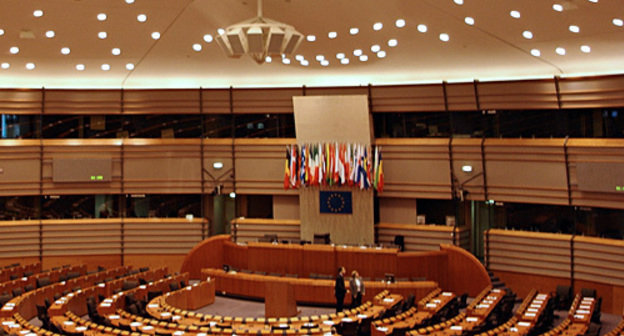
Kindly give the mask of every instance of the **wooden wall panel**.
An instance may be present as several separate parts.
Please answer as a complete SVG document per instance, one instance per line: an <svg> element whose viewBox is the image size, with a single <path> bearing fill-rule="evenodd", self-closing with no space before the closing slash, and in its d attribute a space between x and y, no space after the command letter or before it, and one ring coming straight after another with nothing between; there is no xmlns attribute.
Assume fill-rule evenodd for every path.
<svg viewBox="0 0 624 336"><path fill-rule="evenodd" d="M46 89L44 103L45 109L44 114L57 114L102 115L109 115L121 113L122 105L122 94L121 90L107 90L103 89L89 90Z"/></svg>
<svg viewBox="0 0 624 336"><path fill-rule="evenodd" d="M39 194L40 170L41 161L40 154L40 148L41 142L38 140L2 140L0 143L0 169L2 169L0 176L0 196L9 196L32 195ZM9 213L12 209L3 209Z"/></svg>
<svg viewBox="0 0 624 336"><path fill-rule="evenodd" d="M203 89L201 95L203 113L210 114L230 114L231 112L230 96L231 90L229 89Z"/></svg>
<svg viewBox="0 0 624 336"><path fill-rule="evenodd" d="M441 246L441 251L448 253L448 264L446 276L449 278L448 289L457 293L468 293L469 296L476 297L485 288L492 285L487 271L476 257L469 252L459 247L451 245L445 244Z"/></svg>
<svg viewBox="0 0 624 336"><path fill-rule="evenodd" d="M263 271L268 273L291 274L301 274L303 267L303 251L301 245L283 244L274 245L271 243L256 243L250 242L248 245L248 266L250 270L254 270Z"/></svg>
<svg viewBox="0 0 624 336"><path fill-rule="evenodd" d="M372 112L408 112L431 111L445 111L443 86L439 84L432 84L430 85L411 85L389 86L371 86L371 92Z"/></svg>
<svg viewBox="0 0 624 336"><path fill-rule="evenodd" d="M438 250L439 251L421 252L407 252L399 253L397 257L397 272L396 277L407 277L411 280L415 280L418 278L430 280L435 279L439 284L441 288L448 289L449 283L448 278L446 275L446 270L448 267L448 254Z"/></svg>
<svg viewBox="0 0 624 336"><path fill-rule="evenodd" d="M232 91L233 95L233 113L259 113L263 114L286 113L293 114L293 96L303 96L303 90L300 88L268 88L264 89L237 89Z"/></svg>
<svg viewBox="0 0 624 336"><path fill-rule="evenodd" d="M284 190L283 184L284 178L284 168L286 145L293 144L293 139L238 139L235 141L236 189L236 193L247 194L267 194L271 195L280 194L294 194L297 190Z"/></svg>
<svg viewBox="0 0 624 336"><path fill-rule="evenodd" d="M481 146L483 139L458 139L454 138L452 141L452 161L454 176L455 190L460 198L463 190L465 199L482 201L485 200L484 173ZM466 165L472 167L472 172L463 172L462 167Z"/></svg>
<svg viewBox="0 0 624 336"><path fill-rule="evenodd" d="M42 90L38 89L0 89L0 114L38 114L42 112Z"/></svg>
<svg viewBox="0 0 624 336"><path fill-rule="evenodd" d="M236 218L231 221L231 230L234 241L243 243L250 242L256 242L266 235L277 235L278 240L298 240L300 237L300 220L283 220L245 218L241 217L240 218Z"/></svg>
<svg viewBox="0 0 624 336"><path fill-rule="evenodd" d="M481 109L496 109L515 110L538 109L558 109L558 98L554 79L546 79L542 80L501 81L493 82L477 82L479 101Z"/></svg>
<svg viewBox="0 0 624 336"><path fill-rule="evenodd" d="M211 193L217 186L221 185L221 194L227 194L234 191L234 178L233 161L232 157L233 153L233 139L202 139L203 145L204 170L203 174L204 184L203 189L205 193ZM215 162L219 162L223 163L223 168L219 169L215 169L213 165Z"/></svg>
<svg viewBox="0 0 624 336"><path fill-rule="evenodd" d="M310 273L337 276L337 268L338 268L334 246L328 245L313 245L303 245L303 264L306 265L306 272L299 275L302 277L310 277Z"/></svg>
<svg viewBox="0 0 624 336"><path fill-rule="evenodd" d="M388 223L380 223L376 225L378 243L383 244L393 244L395 236L400 235L404 236L405 247L405 251L435 251L439 250L441 244L452 244L455 242L460 243L459 235L463 232L469 233L468 229L463 227L455 228L453 226L433 225L420 225L410 224ZM458 238L454 240L454 235L458 235Z"/></svg>
<svg viewBox="0 0 624 336"><path fill-rule="evenodd" d="M618 240L604 239L592 237L584 237L580 236L574 238L574 273L575 279L604 283L624 287L624 265L621 263L624 258L624 241Z"/></svg>
<svg viewBox="0 0 624 336"><path fill-rule="evenodd" d="M160 139L156 140L146 139L125 139L124 144L123 170L124 174L124 192L133 194L152 193L201 193L201 168L200 139Z"/></svg>
<svg viewBox="0 0 624 336"><path fill-rule="evenodd" d="M99 219L96 221L92 219L74 219L70 220L42 220L42 248L43 256L96 255L117 255L121 254L122 235L120 219Z"/></svg>
<svg viewBox="0 0 624 336"><path fill-rule="evenodd" d="M235 243L229 240L229 235L227 240L222 242L223 246L223 256L222 263L238 269L249 269L248 264L248 249L246 244L239 243ZM222 268L220 264L218 268Z"/></svg>
<svg viewBox="0 0 624 336"><path fill-rule="evenodd" d="M384 163L384 176L385 183L383 193L384 197L418 198L451 199L451 188L448 139L376 139L376 146L382 146Z"/></svg>
<svg viewBox="0 0 624 336"><path fill-rule="evenodd" d="M150 269L154 269L162 267L167 267L167 269L170 274L178 272L181 268L186 254L177 254L179 255L171 254L128 254L124 256L124 265L131 266L136 269L143 267L150 267Z"/></svg>
<svg viewBox="0 0 624 336"><path fill-rule="evenodd" d="M118 194L121 190L122 167L121 166L121 139L49 139L41 141L43 145L42 180L42 184L43 194L52 195L83 194ZM110 182L86 181L88 182L53 182L53 160L57 158L72 159L82 159L95 158L108 159L112 160L112 178Z"/></svg>
<svg viewBox="0 0 624 336"><path fill-rule="evenodd" d="M304 91L306 96L319 96L342 95L368 95L368 86L361 86L357 87L306 87Z"/></svg>
<svg viewBox="0 0 624 336"><path fill-rule="evenodd" d="M336 260L337 267L344 266L347 271L346 277L350 276L352 271L357 270L363 276L369 277L374 280L380 279L384 279L385 274L397 274L397 263L396 261L398 250L393 248L373 249L362 247L335 246Z"/></svg>
<svg viewBox="0 0 624 336"><path fill-rule="evenodd" d="M570 189L572 201L572 205L579 206L598 207L622 209L624 206L624 191L617 192L614 187L613 192L597 192L581 191L578 186L577 167L578 163L624 163L624 140L616 139L570 139L567 143L570 180Z"/></svg>
<svg viewBox="0 0 624 336"><path fill-rule="evenodd" d="M123 113L128 114L200 114L200 89L131 89L123 91Z"/></svg>
<svg viewBox="0 0 624 336"><path fill-rule="evenodd" d="M299 200L298 195L289 196L281 195L273 195L273 218L277 220L290 219L298 220L300 218L299 211Z"/></svg>
<svg viewBox="0 0 624 336"><path fill-rule="evenodd" d="M477 99L475 93L475 88L473 82L469 82L467 83L452 83L446 84L446 91L448 107L449 111L474 111L478 110L477 105Z"/></svg>
<svg viewBox="0 0 624 336"><path fill-rule="evenodd" d="M559 79L561 107L565 109L608 107L619 107L624 106L624 76L618 75L613 76L580 77L576 78L563 78Z"/></svg>
<svg viewBox="0 0 624 336"><path fill-rule="evenodd" d="M379 195L379 221L383 223L402 223L413 224L417 222L417 203L416 199L381 197L385 195L383 193Z"/></svg>
<svg viewBox="0 0 624 336"><path fill-rule="evenodd" d="M138 255L156 254L183 255L187 253L202 240L202 222L206 222L200 218L189 220L185 218L128 218L123 220L124 226L124 251L128 254L140 254Z"/></svg>
<svg viewBox="0 0 624 336"><path fill-rule="evenodd" d="M571 257L571 235L532 232L512 231L491 229L486 232L484 241L485 247L486 263L490 270L512 272L563 278L570 276L571 267L570 263Z"/></svg>
<svg viewBox="0 0 624 336"><path fill-rule="evenodd" d="M224 258L224 242L229 241L230 237L229 235L216 235L208 238L195 246L184 258L180 271L182 273L189 272L191 279L200 279L200 268L221 268Z"/></svg>
<svg viewBox="0 0 624 336"><path fill-rule="evenodd" d="M39 251L40 247L39 242L39 231L40 221L36 220L21 220L23 221L7 222L0 222L0 258L22 258L35 257L39 256Z"/></svg>
<svg viewBox="0 0 624 336"><path fill-rule="evenodd" d="M564 139L485 139L486 178L488 198L498 201L567 205L568 201L565 158L563 146Z"/></svg>

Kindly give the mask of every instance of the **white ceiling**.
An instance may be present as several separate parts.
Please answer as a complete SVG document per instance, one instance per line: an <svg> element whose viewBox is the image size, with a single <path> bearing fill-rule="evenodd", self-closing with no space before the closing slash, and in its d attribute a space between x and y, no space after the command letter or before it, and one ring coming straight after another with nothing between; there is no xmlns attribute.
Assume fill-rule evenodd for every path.
<svg viewBox="0 0 624 336"><path fill-rule="evenodd" d="M256 0L136 0L130 5L124 0L0 0L0 7L0 63L9 63L9 69L0 69L0 86L7 87L133 88L138 87L220 87L309 86L382 84L505 79L624 73L624 28L613 24L613 18L624 19L624 0L464 0L461 6L451 0L264 0L264 16L292 25L305 35L316 35L316 42L303 41L297 52L311 63L306 68L293 59L289 66L275 60L271 64L258 65L250 58L228 59L215 42L208 43L203 40L205 34L216 35L216 29L254 17L256 13ZM378 58L370 49L377 43L386 53L386 58ZM353 55L353 49L362 49L369 61L363 62ZM348 65L341 64L335 55L342 52L351 60ZM331 63L324 68L315 58L322 54ZM521 33L529 29L535 37L526 40ZM137 22L137 15L144 13L149 18L143 23ZM475 19L473 27L463 22L466 15ZM406 27L396 28L396 19L405 19ZM451 36L448 42L439 41L441 32ZM427 33L417 31L418 24L427 24ZM554 52L558 46L566 49L564 57ZM531 56L530 49L540 49L541 57ZM35 17L32 13L39 8L44 11L43 17ZM394 38L398 41L397 47L389 47L387 41ZM570 25L577 25L581 31L575 34L569 30ZM521 12L518 19L509 16L512 9ZM107 13L106 21L98 21L97 13ZM377 32L371 27L380 21L384 27ZM151 39L151 33L157 31L162 35L159 40ZM70 55L60 54L61 47L70 47ZM580 51L582 44L591 47L590 54ZM104 62L112 67L108 72L99 69ZM55 30L54 38L45 38L47 30ZM100 40L97 34L105 30L109 37ZM19 54L10 54L9 48L19 46ZM563 12L555 11L552 4L562 4ZM357 35L348 34L351 27L360 28ZM119 47L122 53L115 57L110 50ZM29 62L35 63L35 69L27 70L24 65ZM125 70L127 62L135 65L134 71ZM335 40L327 37L330 31L338 32ZM199 52L192 50L196 42L203 47ZM85 64L85 71L76 70L76 64Z"/></svg>

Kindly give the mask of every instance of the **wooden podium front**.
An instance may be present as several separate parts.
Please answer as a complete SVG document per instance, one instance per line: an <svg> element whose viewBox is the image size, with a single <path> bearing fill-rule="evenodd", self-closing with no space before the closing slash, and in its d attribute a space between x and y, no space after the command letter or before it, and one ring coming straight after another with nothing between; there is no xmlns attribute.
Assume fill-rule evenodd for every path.
<svg viewBox="0 0 624 336"><path fill-rule="evenodd" d="M289 283L285 282L267 281L265 284L265 318L274 317L292 317L297 315L297 310L293 286Z"/></svg>

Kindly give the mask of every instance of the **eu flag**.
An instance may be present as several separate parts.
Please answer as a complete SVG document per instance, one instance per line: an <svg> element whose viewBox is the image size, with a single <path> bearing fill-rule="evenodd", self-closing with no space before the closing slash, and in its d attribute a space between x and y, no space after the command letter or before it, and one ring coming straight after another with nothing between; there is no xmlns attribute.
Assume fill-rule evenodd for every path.
<svg viewBox="0 0 624 336"><path fill-rule="evenodd" d="M343 214L352 214L352 196L351 192L333 191L320 191L320 213Z"/></svg>

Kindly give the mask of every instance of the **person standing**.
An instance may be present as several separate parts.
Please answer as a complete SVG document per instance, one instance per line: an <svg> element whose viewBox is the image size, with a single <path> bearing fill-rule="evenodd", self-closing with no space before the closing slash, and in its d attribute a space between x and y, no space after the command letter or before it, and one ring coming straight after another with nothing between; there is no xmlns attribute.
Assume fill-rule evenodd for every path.
<svg viewBox="0 0 624 336"><path fill-rule="evenodd" d="M336 299L336 313L343 311L344 300L347 290L345 286L344 275L346 271L344 267L338 267L338 272L335 283L335 287L334 292Z"/></svg>
<svg viewBox="0 0 624 336"><path fill-rule="evenodd" d="M354 308L361 305L362 301L362 297L365 293L365 289L364 284L359 274L356 270L353 270L351 274L351 279L349 280L350 288L352 299L352 308Z"/></svg>

